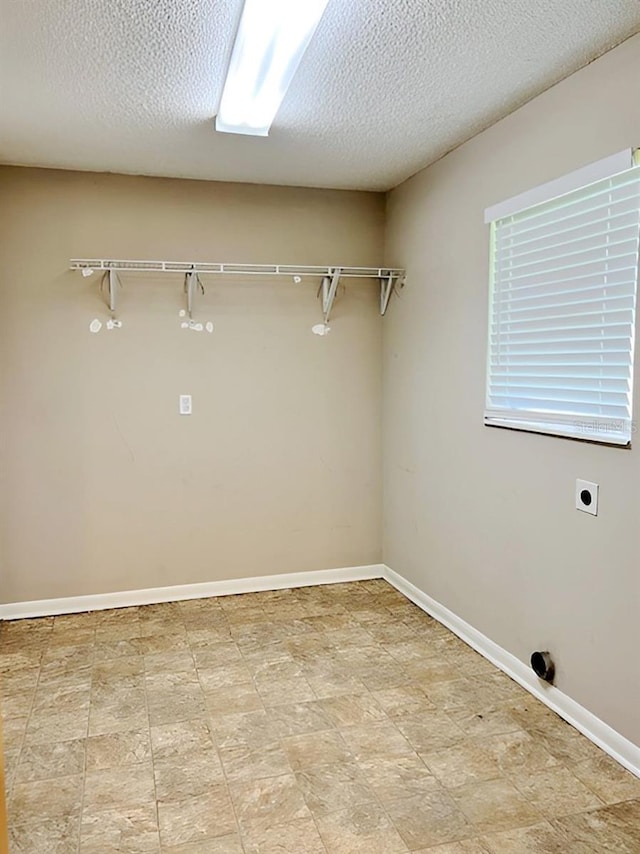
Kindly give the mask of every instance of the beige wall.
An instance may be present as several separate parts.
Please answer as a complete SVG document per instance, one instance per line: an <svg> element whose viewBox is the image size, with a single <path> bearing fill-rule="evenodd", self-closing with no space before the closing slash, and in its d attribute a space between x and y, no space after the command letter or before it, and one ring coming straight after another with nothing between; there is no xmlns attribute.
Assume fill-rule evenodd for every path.
<svg viewBox="0 0 640 854"><path fill-rule="evenodd" d="M625 147L640 145L640 37L635 37L541 96L396 189L388 199L387 263L407 265L409 282L386 316L384 328L384 473L385 563L525 662L533 649L551 649L558 662L558 687L638 744L640 737L640 445L631 451L483 427L488 281L488 229L483 223L483 208ZM600 483L600 514L596 519L573 509L576 477ZM640 387L636 384L636 414L640 409Z"/></svg>
<svg viewBox="0 0 640 854"><path fill-rule="evenodd" d="M181 330L178 312L184 301L180 277L124 279L121 307L122 330L91 335L87 328L92 318L109 319L97 291L98 280L67 271L70 256L234 261L264 263L375 265L382 261L385 198L372 194L233 185L11 168L0 169L0 394L2 410L0 541L0 603L374 563L381 557L381 328L375 283L350 284L335 306L332 334L322 339L310 331L321 318L315 283L208 279L207 295L198 299L195 317L215 323L214 335ZM178 415L178 393L192 393L194 413L189 419Z"/></svg>

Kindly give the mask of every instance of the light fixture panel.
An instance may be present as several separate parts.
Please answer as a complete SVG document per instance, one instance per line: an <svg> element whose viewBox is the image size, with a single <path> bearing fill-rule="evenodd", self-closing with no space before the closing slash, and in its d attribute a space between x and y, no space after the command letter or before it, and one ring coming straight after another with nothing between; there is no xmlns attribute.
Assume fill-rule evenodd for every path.
<svg viewBox="0 0 640 854"><path fill-rule="evenodd" d="M216 131L266 137L311 39L326 8L329 0L245 0L244 6L232 54L218 114L215 121Z"/></svg>

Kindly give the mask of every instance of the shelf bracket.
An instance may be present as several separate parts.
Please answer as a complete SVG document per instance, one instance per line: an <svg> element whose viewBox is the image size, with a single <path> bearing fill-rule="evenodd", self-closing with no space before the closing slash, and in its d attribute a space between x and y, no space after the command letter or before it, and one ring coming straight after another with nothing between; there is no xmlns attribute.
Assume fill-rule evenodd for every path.
<svg viewBox="0 0 640 854"><path fill-rule="evenodd" d="M114 269L108 269L101 283L101 290L104 285L106 278L108 299L108 306L113 319L115 318L116 310L116 293L118 286L122 287L117 274Z"/></svg>
<svg viewBox="0 0 640 854"><path fill-rule="evenodd" d="M321 287L322 305L324 320L324 324L328 323L342 272L341 268L336 268L330 271L330 275L323 278Z"/></svg>
<svg viewBox="0 0 640 854"><path fill-rule="evenodd" d="M385 316L389 302L397 283L400 281L400 277L394 276L393 272L389 271L388 277L380 278L381 291L380 296L380 315Z"/></svg>
<svg viewBox="0 0 640 854"><path fill-rule="evenodd" d="M187 312L190 319L192 319L193 313L194 294L198 289L203 294L205 293L204 288L196 271L193 270L186 273L184 289L187 296Z"/></svg>

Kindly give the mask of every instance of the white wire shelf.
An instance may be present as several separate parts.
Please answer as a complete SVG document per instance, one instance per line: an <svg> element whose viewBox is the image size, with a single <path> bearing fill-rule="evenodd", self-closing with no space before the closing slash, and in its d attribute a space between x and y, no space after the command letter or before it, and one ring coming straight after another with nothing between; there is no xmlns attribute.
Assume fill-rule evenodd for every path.
<svg viewBox="0 0 640 854"><path fill-rule="evenodd" d="M405 269L388 267L328 266L316 266L269 264L250 264L192 261L167 261L79 258L70 260L70 269L84 272L85 277L95 272L103 272L108 275L110 311L115 314L117 273L171 273L184 275L188 312L191 318L194 294L200 275L281 276L291 277L295 280L314 278L321 280L321 297L324 322L328 322L340 279L376 279L380 285L380 313L384 315L395 287L403 284L406 274Z"/></svg>
<svg viewBox="0 0 640 854"><path fill-rule="evenodd" d="M154 272L183 273L194 272L202 274L245 275L319 277L331 276L336 270L340 271L341 278L401 278L405 276L405 270L397 268L383 267L361 267L334 265L328 266L316 266L245 264L232 263L137 260L105 259L71 259L70 268L74 270L87 269L97 271L114 270L124 272Z"/></svg>

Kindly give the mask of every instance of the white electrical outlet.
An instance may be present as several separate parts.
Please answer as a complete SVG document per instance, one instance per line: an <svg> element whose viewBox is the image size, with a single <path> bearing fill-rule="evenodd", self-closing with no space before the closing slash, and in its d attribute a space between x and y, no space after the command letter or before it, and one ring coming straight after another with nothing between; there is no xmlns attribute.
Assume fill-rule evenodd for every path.
<svg viewBox="0 0 640 854"><path fill-rule="evenodd" d="M179 411L181 415L192 415L192 399L191 395L179 395Z"/></svg>
<svg viewBox="0 0 640 854"><path fill-rule="evenodd" d="M578 479L577 478L575 495L576 509L592 515L597 516L598 510L599 484Z"/></svg>

